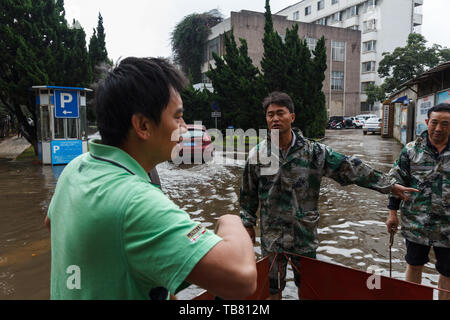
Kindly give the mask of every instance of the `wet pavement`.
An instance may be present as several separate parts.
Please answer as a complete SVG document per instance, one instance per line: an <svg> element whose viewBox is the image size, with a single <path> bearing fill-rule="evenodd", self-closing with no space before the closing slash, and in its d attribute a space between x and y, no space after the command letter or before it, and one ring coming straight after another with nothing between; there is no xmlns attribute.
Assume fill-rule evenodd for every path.
<svg viewBox="0 0 450 320"><path fill-rule="evenodd" d="M49 235L43 224L44 218L59 174L63 167L42 166L28 161L0 160L0 299L49 299L50 253ZM384 223L388 212L386 208L387 196L358 186L342 186L330 179L323 178L320 200L319 242L318 259L366 271L369 266L377 266L385 270L383 275L389 275L389 254L388 247L389 237ZM229 213L239 214L239 186L244 163L240 161L227 161L217 160L222 155L216 151L214 162L201 165L184 165L178 166L168 163L158 165L163 191L183 209L190 213L191 217L212 229L217 218L222 214ZM383 172L388 172L401 150L401 144L391 139L384 139L377 135L363 136L362 130L327 130L327 138L323 142L339 152L349 155L356 155L370 165ZM404 261L405 247L403 238L397 233L394 243L392 257L394 278L403 279L406 266ZM423 284L437 286L437 273L434 268L434 256L431 250L430 261L425 267ZM288 266L287 285L283 293L283 299L297 299L297 289L294 284L292 270ZM190 287L177 296L182 299L190 299L200 292L200 288ZM256 254L260 256L259 238L257 238Z"/></svg>

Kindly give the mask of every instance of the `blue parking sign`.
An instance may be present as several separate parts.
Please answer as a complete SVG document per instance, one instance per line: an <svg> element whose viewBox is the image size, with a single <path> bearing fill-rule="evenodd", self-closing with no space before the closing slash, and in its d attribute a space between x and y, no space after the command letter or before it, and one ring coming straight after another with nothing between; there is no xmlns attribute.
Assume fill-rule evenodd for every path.
<svg viewBox="0 0 450 320"><path fill-rule="evenodd" d="M83 153L82 146L82 140L52 140L51 143L51 157L53 165L58 164L66 164L78 156Z"/></svg>
<svg viewBox="0 0 450 320"><path fill-rule="evenodd" d="M79 112L78 93L77 91L55 90L55 118L79 118Z"/></svg>

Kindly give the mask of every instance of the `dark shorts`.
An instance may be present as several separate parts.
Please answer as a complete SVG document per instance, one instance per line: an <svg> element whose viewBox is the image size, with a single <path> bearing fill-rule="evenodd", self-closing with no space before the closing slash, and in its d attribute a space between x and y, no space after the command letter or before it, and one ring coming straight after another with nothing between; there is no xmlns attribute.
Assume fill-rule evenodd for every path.
<svg viewBox="0 0 450 320"><path fill-rule="evenodd" d="M429 258L430 246L423 245L412 242L406 240L406 244L407 252L405 258L406 262L410 265L415 266L420 266L425 264L429 262ZM446 277L450 277L450 248L437 247L433 247L434 252L436 257L436 262L435 266L437 271L441 274Z"/></svg>
<svg viewBox="0 0 450 320"><path fill-rule="evenodd" d="M288 261L283 254L279 254L275 262L273 262L275 256L274 254L269 257L269 269L272 265L272 267L269 272L269 289L271 296L279 292L279 291L283 291L286 285L286 274ZM296 269L292 267L294 275L294 283L298 288L300 284L300 276ZM294 265L299 269L300 256L288 255ZM304 256L312 258L316 258L316 253L314 252L301 254Z"/></svg>

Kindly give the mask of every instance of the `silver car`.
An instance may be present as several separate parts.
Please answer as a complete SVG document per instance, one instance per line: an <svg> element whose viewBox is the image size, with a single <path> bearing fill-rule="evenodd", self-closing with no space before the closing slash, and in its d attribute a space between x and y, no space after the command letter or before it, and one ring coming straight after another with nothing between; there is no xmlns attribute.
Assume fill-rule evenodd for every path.
<svg viewBox="0 0 450 320"><path fill-rule="evenodd" d="M372 132L373 134L377 133L381 134L382 119L377 117L378 118L373 117L366 120L363 125L363 134L366 135L367 135L368 132Z"/></svg>

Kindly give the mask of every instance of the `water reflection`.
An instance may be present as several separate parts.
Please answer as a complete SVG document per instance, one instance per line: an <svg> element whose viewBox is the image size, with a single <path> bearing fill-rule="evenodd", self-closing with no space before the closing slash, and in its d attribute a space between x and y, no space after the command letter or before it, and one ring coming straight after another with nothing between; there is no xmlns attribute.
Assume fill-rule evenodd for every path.
<svg viewBox="0 0 450 320"><path fill-rule="evenodd" d="M35 165L29 162L0 161L0 299L45 299L49 298L50 246L48 233L42 224L60 172L64 167L56 167ZM389 275L389 256L388 245L389 239L384 222L387 216L387 196L376 192L355 186L342 187L331 179L323 178L319 204L320 213L318 259L366 271L369 266L376 265L384 269L383 275ZM240 181L244 163L236 160L222 161L222 154L216 153L214 161L201 165L183 165L179 166L169 163L160 164L157 168L160 176L163 191L181 208L185 210L195 219L213 230L216 219L223 214L239 214L239 193ZM378 136L363 136L360 130L341 130L327 133L330 138L324 142L335 150L350 155L358 155L363 161L386 173L400 152L401 145L392 140L384 140ZM406 266L404 261L405 249L403 238L398 234L395 238L392 256L393 277L403 279ZM434 256L432 252L429 264L424 267L423 284L437 286L437 274L434 268ZM283 295L283 299L297 299L297 289L293 282L293 273L289 265L287 277L288 281ZM192 286L180 293L179 298L190 299L202 290ZM260 256L259 235L257 235L256 255Z"/></svg>

